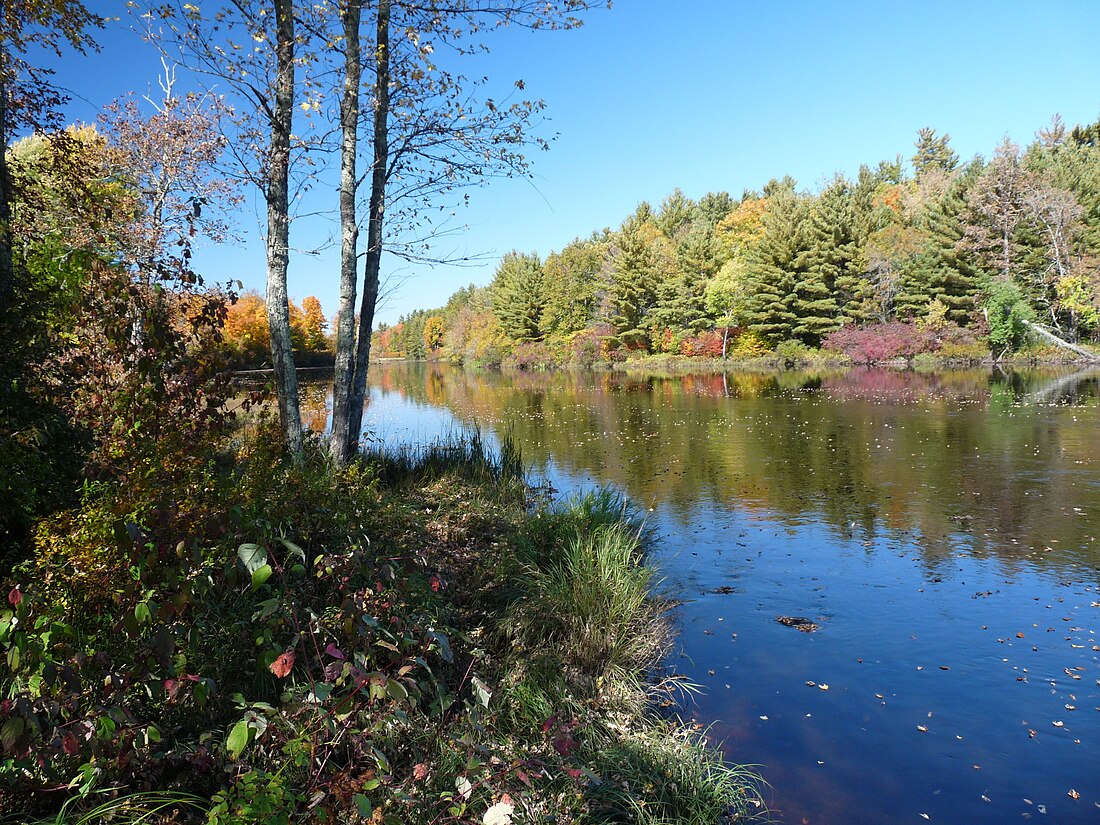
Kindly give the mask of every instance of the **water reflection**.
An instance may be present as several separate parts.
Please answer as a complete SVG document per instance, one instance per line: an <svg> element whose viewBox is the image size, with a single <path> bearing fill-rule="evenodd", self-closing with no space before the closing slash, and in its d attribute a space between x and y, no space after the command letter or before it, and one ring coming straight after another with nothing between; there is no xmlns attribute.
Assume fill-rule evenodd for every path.
<svg viewBox="0 0 1100 825"><path fill-rule="evenodd" d="M1007 560L1096 562L1094 530L1082 535L1082 519L1073 508L1096 513L1100 497L1093 451L1100 383L1096 370L1068 375L1037 371L1004 374L979 370L935 374L863 369L844 372L709 375L659 378L563 373L551 375L470 373L435 365L393 365L380 372L374 386L383 394L394 392L419 404L443 406L459 421L511 432L535 467L613 483L646 505L666 505L686 524L699 501L730 502L795 525L812 519L841 537L873 542L882 530L913 536L930 563L961 548L975 555L996 554Z"/></svg>
<svg viewBox="0 0 1100 825"><path fill-rule="evenodd" d="M938 374L869 370L651 377L610 374L483 374L424 364L390 366L372 372L367 426L386 443L431 439L450 428L478 425L490 435L512 434L527 460L563 490L594 483L612 483L649 509L662 539L657 559L668 585L680 596L683 652L672 664L705 689L690 711L723 741L731 760L761 763L782 822L812 825L920 821L994 823L1034 815L1058 823L1100 822L1100 779L1092 755L1100 744L1100 572L1100 481L1094 447L1100 436L1100 372L976 370ZM775 622L776 615L808 616L821 628L804 634Z"/></svg>

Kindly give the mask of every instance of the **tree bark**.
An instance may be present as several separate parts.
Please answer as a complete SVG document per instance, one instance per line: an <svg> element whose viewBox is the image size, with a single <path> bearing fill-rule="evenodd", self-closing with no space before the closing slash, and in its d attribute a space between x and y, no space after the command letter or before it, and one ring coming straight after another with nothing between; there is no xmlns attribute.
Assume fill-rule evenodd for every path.
<svg viewBox="0 0 1100 825"><path fill-rule="evenodd" d="M365 261L364 287L360 312L353 390L348 419L349 436L357 441L362 423L363 408L366 400L366 386L373 322L378 294L385 204L385 190L389 158L388 119L390 104L390 0L379 0L377 12L377 45L375 59L376 67L372 181L369 203L368 237Z"/></svg>
<svg viewBox="0 0 1100 825"><path fill-rule="evenodd" d="M360 107L361 59L360 41L361 13L360 0L346 0L342 11L345 46L345 69L340 111L341 139L340 217L341 225L341 273L336 335L336 353L333 392L333 418L330 451L333 462L338 466L344 464L353 452L357 442L358 426L353 432L349 419L356 371L355 308L358 272L357 249L358 229L356 209L357 180L357 143Z"/></svg>
<svg viewBox="0 0 1100 825"><path fill-rule="evenodd" d="M267 242L267 281L266 304L270 335L270 341L280 419L287 451L297 458L302 452L302 430L299 406L297 379L291 341L287 287L287 275L289 259L289 168L295 75L294 60L294 24L292 0L274 0L276 24L276 71L275 98L272 108L267 194L268 237Z"/></svg>
<svg viewBox="0 0 1100 825"><path fill-rule="evenodd" d="M12 301L14 286L14 271L11 226L11 203L12 197L9 173L6 156L8 144L9 114L7 107L8 81L7 75L9 62L6 46L0 45L0 317L6 314Z"/></svg>

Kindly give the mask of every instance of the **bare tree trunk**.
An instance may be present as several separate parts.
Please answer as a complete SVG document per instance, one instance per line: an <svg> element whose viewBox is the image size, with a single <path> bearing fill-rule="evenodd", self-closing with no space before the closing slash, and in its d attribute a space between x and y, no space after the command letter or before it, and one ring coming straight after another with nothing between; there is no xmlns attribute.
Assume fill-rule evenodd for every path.
<svg viewBox="0 0 1100 825"><path fill-rule="evenodd" d="M357 428L351 431L349 417L356 371L355 348L355 307L357 284L357 250L358 228L356 211L357 177L357 145L360 105L361 59L360 48L361 0L346 0L342 13L345 45L345 70L340 112L342 138L341 143L340 217L341 223L341 268L339 305L337 318L335 371L333 389L333 420L330 446L331 458L338 466L346 462L357 442Z"/></svg>
<svg viewBox="0 0 1100 825"><path fill-rule="evenodd" d="M372 181L369 203L368 237L365 264L364 288L361 305L356 352L354 385L348 419L349 435L357 441L362 423L363 408L366 400L366 385L374 314L378 295L386 182L389 152L388 135L388 117L390 105L390 0L379 0L377 12L377 46L375 59L376 69Z"/></svg>
<svg viewBox="0 0 1100 825"><path fill-rule="evenodd" d="M294 25L292 0L274 0L276 23L276 49L277 77L272 114L268 177L267 205L268 219L266 304L279 413L287 449L294 456L300 456L302 451L302 432L296 372L291 342L287 288L287 274L289 259L289 185L290 141L293 114L294 74Z"/></svg>
<svg viewBox="0 0 1100 825"><path fill-rule="evenodd" d="M1063 340L1038 324L1028 321L1023 322L1034 332L1054 344L1074 353L1091 362L1100 362L1100 355L1081 347Z"/></svg>
<svg viewBox="0 0 1100 825"><path fill-rule="evenodd" d="M11 224L11 187L6 156L9 121L7 105L8 88L7 83L8 59L6 47L0 44L0 316L6 313L11 302L14 288L14 275Z"/></svg>

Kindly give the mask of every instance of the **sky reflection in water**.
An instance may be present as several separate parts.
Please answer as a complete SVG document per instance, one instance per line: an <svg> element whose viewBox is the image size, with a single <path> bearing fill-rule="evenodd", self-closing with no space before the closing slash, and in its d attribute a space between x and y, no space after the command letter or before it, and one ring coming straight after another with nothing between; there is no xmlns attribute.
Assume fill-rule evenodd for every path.
<svg viewBox="0 0 1100 825"><path fill-rule="evenodd" d="M477 423L490 438L511 434L530 464L562 491L611 483L648 509L662 539L655 553L668 590L681 599L682 650L670 664L705 689L687 712L709 726L732 760L761 764L777 820L789 824L930 822L997 823L1030 815L1054 823L1100 822L1100 776L1094 764L1100 738L1100 468L1094 447L1100 440L1100 373L1025 372L1008 375L977 370L930 375L883 370L758 375L643 377L565 373L552 375L477 373L439 366L394 364L374 370L365 428L386 446L424 442ZM805 634L774 621L778 615L807 616L821 627ZM323 390L306 416L317 430L327 425Z"/></svg>

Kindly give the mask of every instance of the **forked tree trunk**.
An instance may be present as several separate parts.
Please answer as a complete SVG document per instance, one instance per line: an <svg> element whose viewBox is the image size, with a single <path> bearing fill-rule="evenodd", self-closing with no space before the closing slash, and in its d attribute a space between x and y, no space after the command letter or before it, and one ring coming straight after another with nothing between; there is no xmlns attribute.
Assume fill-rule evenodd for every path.
<svg viewBox="0 0 1100 825"><path fill-rule="evenodd" d="M365 263L364 287L360 312L352 398L348 418L349 444L357 442L362 423L363 408L366 400L366 386L373 322L378 294L385 204L385 190L389 155L388 134L388 117L390 105L390 0L379 0L377 14L376 80L374 91L374 125L372 178L369 206L368 236Z"/></svg>
<svg viewBox="0 0 1100 825"><path fill-rule="evenodd" d="M291 341L287 287L287 276L289 257L289 172L294 86L294 25L292 0L274 0L276 23L276 83L272 114L268 177L267 206L268 217L266 306L280 420L287 449L292 456L300 456L302 452L302 429L299 406L297 379Z"/></svg>
<svg viewBox="0 0 1100 825"><path fill-rule="evenodd" d="M357 249L358 229L356 209L357 181L357 144L360 104L361 61L360 46L361 7L360 0L346 0L342 12L342 18L345 40L345 69L340 111L341 131L340 219L341 223L341 273L336 335L336 354L333 390L333 418L330 451L333 462L339 467L352 455L357 441L357 431L350 430L349 421L356 370L355 311L357 284Z"/></svg>

